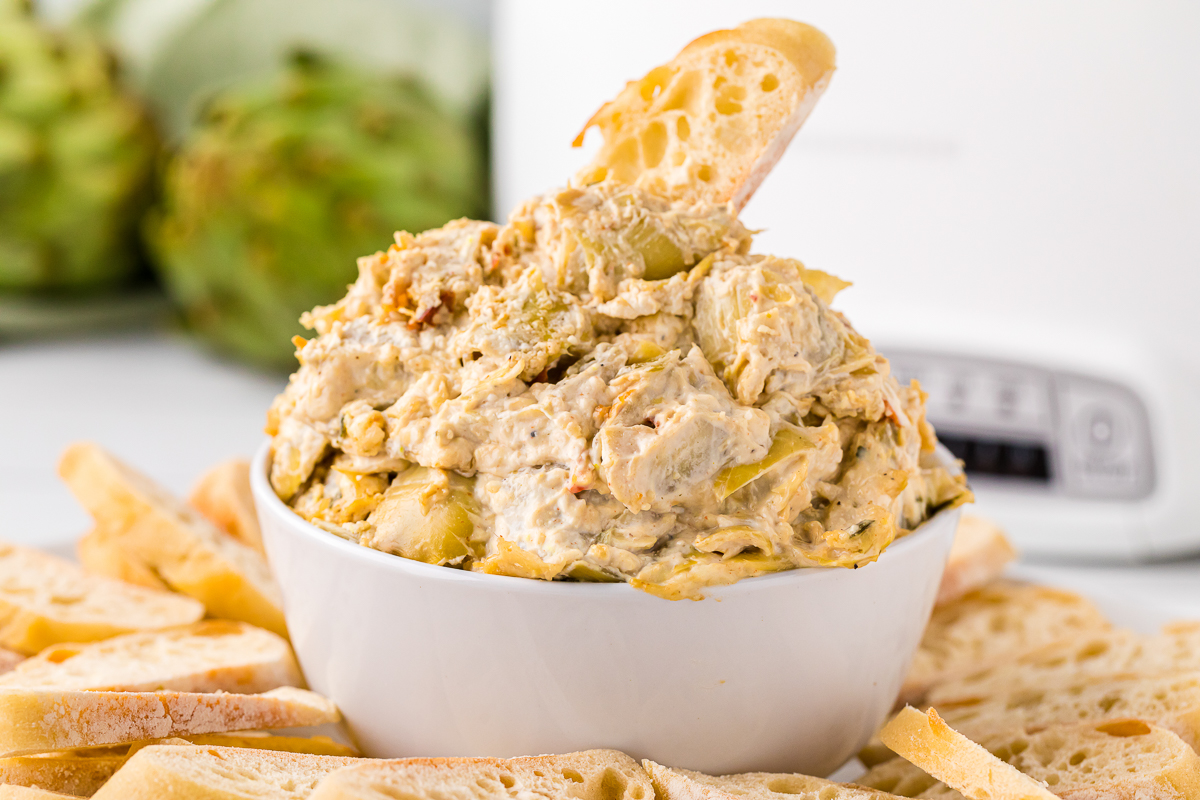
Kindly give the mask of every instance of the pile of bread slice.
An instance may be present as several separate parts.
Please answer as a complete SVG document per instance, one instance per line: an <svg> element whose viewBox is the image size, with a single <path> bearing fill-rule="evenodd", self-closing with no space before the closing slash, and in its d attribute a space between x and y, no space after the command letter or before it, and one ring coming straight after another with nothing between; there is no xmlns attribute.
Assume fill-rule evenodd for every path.
<svg viewBox="0 0 1200 800"><path fill-rule="evenodd" d="M905 797L984 800L1019 800L1023 798L1200 798L1200 622L1176 622L1151 635L1114 628L1092 601L1070 592L988 576L1004 561L1007 546L1002 533L982 520L964 515L943 585L943 599L934 612L899 699L900 710L859 755L868 770L855 780L858 785Z"/></svg>
<svg viewBox="0 0 1200 800"><path fill-rule="evenodd" d="M508 759L464 758L382 760L359 758L332 702L306 689L283 626L277 592L263 556L245 461L222 464L203 476L187 504L93 444L79 444L63 455L60 473L95 519L95 529L79 542L79 565L29 548L0 544L0 776L0 799L54 797L207 800L250 798L574 798L578 800L769 800L800 794L815 800L885 800L894 796L1017 800L1028 797L1200 798L1200 623L1178 623L1153 636L1114 629L1095 606L1080 595L1000 578L1014 553L1000 529L976 517L964 516L926 634L897 703L904 706L859 756L868 769L851 785L803 775L761 773L716 777L662 766L610 750Z"/></svg>
<svg viewBox="0 0 1200 800"><path fill-rule="evenodd" d="M127 766L140 751L162 741L191 748L216 745L265 761L318 758L342 765L357 752L340 726L340 713L330 700L307 690L286 634L278 592L263 555L244 461L221 465L203 478L189 506L93 444L71 446L60 463L61 475L95 520L95 530L79 541L79 564L33 549L0 542L0 786L0 796L33 796L14 787L36 787L73 796L91 796L119 772L136 781L139 768Z"/></svg>

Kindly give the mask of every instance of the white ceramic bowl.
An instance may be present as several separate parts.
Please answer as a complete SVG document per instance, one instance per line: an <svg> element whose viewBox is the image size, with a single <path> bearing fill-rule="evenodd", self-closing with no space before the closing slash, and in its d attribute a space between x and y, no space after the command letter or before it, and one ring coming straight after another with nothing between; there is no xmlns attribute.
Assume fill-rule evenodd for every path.
<svg viewBox="0 0 1200 800"><path fill-rule="evenodd" d="M839 766L864 744L889 711L928 618L957 522L958 511L941 513L863 569L809 569L758 577L709 591L703 601L667 601L620 584L578 584L483 575L420 563L352 544L305 522L275 496L266 478L269 448L265 445L256 458L251 478L268 556L283 592L288 629L311 688L336 700L365 753L371 756L511 756L610 747L663 763L717 774L747 771L796 771L824 776Z"/></svg>

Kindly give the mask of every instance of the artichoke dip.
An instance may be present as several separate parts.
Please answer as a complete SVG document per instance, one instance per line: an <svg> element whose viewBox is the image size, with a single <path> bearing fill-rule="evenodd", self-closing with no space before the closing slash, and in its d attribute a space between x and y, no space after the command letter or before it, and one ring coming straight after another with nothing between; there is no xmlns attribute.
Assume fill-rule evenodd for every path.
<svg viewBox="0 0 1200 800"><path fill-rule="evenodd" d="M898 385L882 356L829 304L844 282L790 259L751 254L751 235L727 206L673 204L627 186L604 183L552 193L525 203L504 226L462 219L416 236L401 232L388 250L359 260L360 277L341 301L304 315L316 338L297 341L300 367L270 410L273 489L304 519L347 540L407 558L488 573L549 580L622 581L667 598L699 597L704 587L797 567L856 567L874 560L893 541L939 510L970 498L963 480L937 465L920 387Z"/></svg>

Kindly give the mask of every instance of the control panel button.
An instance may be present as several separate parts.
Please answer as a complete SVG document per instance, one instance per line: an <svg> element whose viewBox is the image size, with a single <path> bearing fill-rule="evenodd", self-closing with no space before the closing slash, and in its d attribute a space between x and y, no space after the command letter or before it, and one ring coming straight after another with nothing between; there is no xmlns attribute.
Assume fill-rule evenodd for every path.
<svg viewBox="0 0 1200 800"><path fill-rule="evenodd" d="M945 445L965 463L968 476L982 480L1003 479L1008 488L1028 487L1081 499L1130 500L1148 496L1154 489L1155 475L1148 417L1143 403L1132 390L1112 381L1010 362L924 351L897 351L882 347L899 381L919 380L928 395L927 416Z"/></svg>
<svg viewBox="0 0 1200 800"><path fill-rule="evenodd" d="M1117 384L1067 374L1056 379L1058 401L1063 424L1067 433L1063 438L1063 477L1066 489L1075 496L1120 499L1135 499L1149 494L1153 485L1153 468L1147 419L1143 405L1133 393Z"/></svg>

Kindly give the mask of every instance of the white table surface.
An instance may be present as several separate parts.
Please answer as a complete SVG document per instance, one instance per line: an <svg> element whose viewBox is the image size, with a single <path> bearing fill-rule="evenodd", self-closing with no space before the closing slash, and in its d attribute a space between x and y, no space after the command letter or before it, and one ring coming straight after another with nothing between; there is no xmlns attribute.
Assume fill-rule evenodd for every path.
<svg viewBox="0 0 1200 800"><path fill-rule="evenodd" d="M182 495L208 466L237 455L250 456L263 439L264 412L287 381L283 376L265 375L216 358L180 334L143 331L90 337L84 340L0 343L0 501L0 539L57 548L70 543L89 529L89 519L57 477L56 462L67 445L78 440L93 440Z"/></svg>

